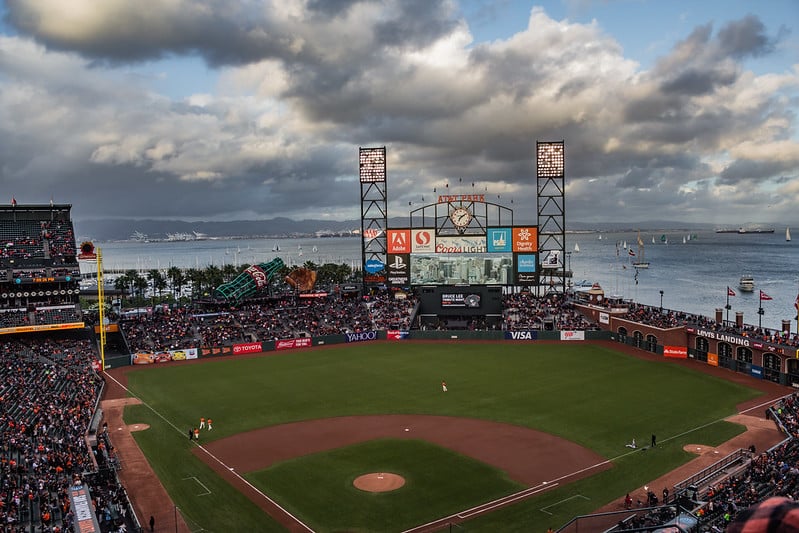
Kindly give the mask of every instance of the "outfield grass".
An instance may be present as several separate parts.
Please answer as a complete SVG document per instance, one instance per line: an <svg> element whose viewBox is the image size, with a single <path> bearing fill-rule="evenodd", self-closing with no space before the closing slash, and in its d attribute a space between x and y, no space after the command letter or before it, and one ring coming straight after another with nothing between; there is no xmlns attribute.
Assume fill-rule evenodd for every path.
<svg viewBox="0 0 799 533"><path fill-rule="evenodd" d="M209 515L201 498L179 491L186 468L174 468L188 457L186 433L202 416L214 418L214 439L260 427L299 420L361 414L428 414L481 418L531 427L567 438L612 459L624 453L624 444L634 437L644 444L654 432L662 444L654 455L639 454L616 462L615 469L579 483L592 489L587 511L576 505L566 518L544 515L557 526L577 514L590 511L688 460L677 440L668 443L666 439L735 413L734 405L759 395L757 391L662 361L642 360L602 347L580 343L546 345L506 343L491 344L397 343L345 345L252 359L223 358L205 363L146 368L129 373L129 388L175 427L160 422L141 408L126 411L126 421L150 423L151 430L134 434L177 504L201 526L212 531L231 531L224 519ZM742 429L720 422L702 433L710 446L715 435L725 440ZM522 510L542 498L567 498L568 486L519 506L524 528L529 527L535 513ZM246 505L243 514L256 517L248 527L234 530L273 531L256 508L251 514ZM516 521L511 511L494 515L508 531ZM302 487L307 501L315 500L314 487ZM210 477L215 475L203 465L186 463ZM441 485L430 490L447 492L449 483L440 475ZM440 380L446 379L450 393L440 393ZM698 433L684 437L685 443L696 442ZM316 512L300 510L300 517ZM162 450L163 445L172 447L168 454ZM303 502L292 502L301 510ZM489 522L486 531L497 525Z"/></svg>

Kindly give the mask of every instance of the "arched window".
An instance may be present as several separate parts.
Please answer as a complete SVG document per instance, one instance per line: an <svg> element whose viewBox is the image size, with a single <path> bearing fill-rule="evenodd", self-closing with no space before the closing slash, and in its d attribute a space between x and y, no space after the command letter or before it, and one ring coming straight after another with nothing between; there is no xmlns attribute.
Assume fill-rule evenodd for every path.
<svg viewBox="0 0 799 533"><path fill-rule="evenodd" d="M627 329L624 327L619 327L618 330L618 338L619 342L625 343L628 335Z"/></svg>
<svg viewBox="0 0 799 533"><path fill-rule="evenodd" d="M707 339L703 337L697 337L695 345L698 352L702 353L706 356L709 349L709 344Z"/></svg>
<svg viewBox="0 0 799 533"><path fill-rule="evenodd" d="M732 347L729 343L723 342L719 342L717 347L719 359L733 359L733 351Z"/></svg>
<svg viewBox="0 0 799 533"><path fill-rule="evenodd" d="M763 356L764 378L774 382L780 383L781 363L781 359L778 355L770 353L765 353ZM799 360L792 360L799 364Z"/></svg>
<svg viewBox="0 0 799 533"><path fill-rule="evenodd" d="M633 335L634 337L634 345L639 348L641 348L642 347L644 342L644 338L642 333L643 332L635 330Z"/></svg>
<svg viewBox="0 0 799 533"><path fill-rule="evenodd" d="M648 351L655 352L658 342L657 337L649 333L646 337L646 348Z"/></svg>
<svg viewBox="0 0 799 533"><path fill-rule="evenodd" d="M746 347L740 346L736 348L735 359L736 357L736 364L735 368L737 372L749 373L752 361L752 350Z"/></svg>

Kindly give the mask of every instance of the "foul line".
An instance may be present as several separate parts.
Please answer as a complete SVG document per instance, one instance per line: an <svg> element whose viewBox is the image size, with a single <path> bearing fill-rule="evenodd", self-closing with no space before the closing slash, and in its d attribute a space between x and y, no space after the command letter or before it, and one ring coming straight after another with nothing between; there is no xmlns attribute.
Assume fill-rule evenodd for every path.
<svg viewBox="0 0 799 533"><path fill-rule="evenodd" d="M615 457L564 475L549 481L545 481L535 487L531 487L518 492L445 517L440 518L425 524L404 531L401 533L410 533L423 530L436 524L443 523L456 518L466 519L507 504L521 500L558 485L558 482L568 478L608 464L638 452L646 450L650 447L642 447L620 454ZM661 442L667 442L720 422L725 421L727 417L701 425L677 435L662 439ZM790 396L789 394L777 399L767 401L737 413L742 414L771 404ZM591 499L581 495L576 495L561 501L561 503L577 497ZM543 510L558 504L556 503L539 510L548 513Z"/></svg>
<svg viewBox="0 0 799 533"><path fill-rule="evenodd" d="M191 477L182 478L182 480L188 480L192 479L197 483L204 488L206 492L205 493L194 495L198 497L208 495L212 493L196 476L189 476Z"/></svg>
<svg viewBox="0 0 799 533"><path fill-rule="evenodd" d="M550 508L561 504L573 499L578 498L582 498L590 501L590 498L587 497L580 494L578 494L562 500L545 507L541 508L540 511L550 515L554 515L545 509Z"/></svg>
<svg viewBox="0 0 799 533"><path fill-rule="evenodd" d="M227 466L224 462L211 453L200 444L196 444L198 448L224 468L232 475L271 504L278 508L308 532L314 533L314 530L309 527L295 516L240 475L231 467ZM184 432L152 407L137 396L129 389L108 373L103 373L134 398L142 401L142 405L144 405L182 436Z"/></svg>

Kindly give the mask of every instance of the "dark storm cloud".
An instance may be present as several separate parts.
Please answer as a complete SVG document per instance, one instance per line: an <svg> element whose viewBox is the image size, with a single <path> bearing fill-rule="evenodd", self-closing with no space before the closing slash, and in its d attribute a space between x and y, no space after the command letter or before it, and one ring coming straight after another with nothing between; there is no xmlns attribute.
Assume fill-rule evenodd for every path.
<svg viewBox="0 0 799 533"><path fill-rule="evenodd" d="M357 60L360 55L370 53L377 54L386 47L416 48L427 44L450 31L454 24L445 2L433 0L402 1L383 3L372 1L317 1L310 3L310 11L283 16L267 2L219 2L211 0L185 0L175 3L158 1L83 5L75 9L60 0L33 2L26 0L7 0L5 20L8 24L53 49L78 52L88 58L115 63L142 61L193 53L200 55L211 65L236 65L267 59L314 64L326 61L328 47L314 42L314 37L329 37L339 41L336 45L344 48L358 42L366 46L361 50L353 50L347 61ZM354 30L369 39L347 40L347 32L337 36L342 17L351 16L354 6L369 5L385 7L390 16L374 20L360 20L361 26Z"/></svg>
<svg viewBox="0 0 799 533"><path fill-rule="evenodd" d="M784 161L760 161L744 159L738 159L725 168L719 175L720 183L726 185L735 185L745 181L758 180L779 174L789 168Z"/></svg>
<svg viewBox="0 0 799 533"><path fill-rule="evenodd" d="M759 18L754 15L750 15L740 20L731 22L719 30L718 37L719 48L723 54L738 58L750 56L756 57L765 55L773 51L777 40L767 35L766 27Z"/></svg>
<svg viewBox="0 0 799 533"><path fill-rule="evenodd" d="M758 77L744 70L739 58L769 51L757 38L767 33L748 17L714 35L710 25L699 27L647 71L623 56L618 43L595 26L553 21L539 8L532 9L529 28L504 40L475 44L448 2L314 1L290 16L254 8L265 3L186 2L179 17L155 0L147 13L130 1L115 4L121 11L102 12L101 2L79 28L58 16L63 2L39 0L36 4L13 0L9 4L16 24L52 48L45 49L26 38L0 41L0 166L2 187L47 196L60 183L70 183L71 201L82 215L212 219L290 217L358 217L357 146L388 146L391 213L432 200L432 189L447 183L468 193L472 182L492 198L527 206L535 204L535 140L566 140L569 205L585 219L677 214L700 205L736 205L713 188L722 161L728 165L721 178L724 184L748 174L750 188L775 184L774 175L797 175L796 143L788 141L796 124L790 101L797 83L787 74ZM235 65L219 70L217 94L197 94L178 102L154 93L120 69L107 69L107 63L182 53L196 53L212 64ZM748 161L762 147L785 160L770 167ZM114 21L129 13L124 33ZM52 52L54 46L84 54Z"/></svg>

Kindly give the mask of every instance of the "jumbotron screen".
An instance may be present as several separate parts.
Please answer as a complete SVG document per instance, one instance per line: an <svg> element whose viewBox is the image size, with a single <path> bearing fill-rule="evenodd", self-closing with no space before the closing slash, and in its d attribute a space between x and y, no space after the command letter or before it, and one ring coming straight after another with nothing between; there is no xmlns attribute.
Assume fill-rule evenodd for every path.
<svg viewBox="0 0 799 533"><path fill-rule="evenodd" d="M537 227L498 227L486 229L485 234L437 235L434 229L391 229L387 231L387 260L385 264L389 285L451 285L460 284L483 285L506 285L534 283L537 275ZM521 270L519 264L525 264Z"/></svg>

